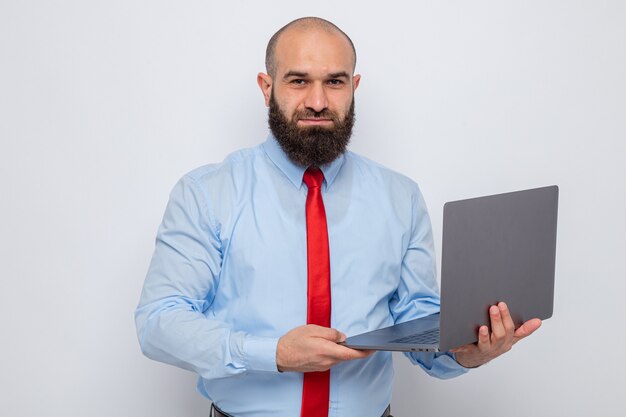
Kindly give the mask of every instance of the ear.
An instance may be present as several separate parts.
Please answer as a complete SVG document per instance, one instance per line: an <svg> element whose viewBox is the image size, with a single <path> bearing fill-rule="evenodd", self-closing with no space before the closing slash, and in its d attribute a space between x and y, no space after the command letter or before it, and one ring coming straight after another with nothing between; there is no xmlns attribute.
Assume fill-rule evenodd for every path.
<svg viewBox="0 0 626 417"><path fill-rule="evenodd" d="M353 91L355 91L358 87L360 82L361 76L360 74L357 74L353 76Z"/></svg>
<svg viewBox="0 0 626 417"><path fill-rule="evenodd" d="M266 107L269 107L269 104L271 95L272 79L270 75L263 73L259 73L257 76L257 82L263 94Z"/></svg>

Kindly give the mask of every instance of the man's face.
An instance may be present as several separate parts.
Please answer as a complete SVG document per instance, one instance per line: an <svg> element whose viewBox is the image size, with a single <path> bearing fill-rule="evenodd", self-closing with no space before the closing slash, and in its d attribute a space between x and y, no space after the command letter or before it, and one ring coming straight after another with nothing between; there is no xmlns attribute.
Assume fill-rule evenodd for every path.
<svg viewBox="0 0 626 417"><path fill-rule="evenodd" d="M352 76L354 64L354 57L350 44L342 35L321 30L306 30L292 29L283 33L276 46L274 79L265 74L259 74L259 84L264 92L266 103L270 108L269 122L272 132L283 149L294 162L302 166L323 165L335 159L345 151L351 135L354 118L354 93L361 76Z"/></svg>

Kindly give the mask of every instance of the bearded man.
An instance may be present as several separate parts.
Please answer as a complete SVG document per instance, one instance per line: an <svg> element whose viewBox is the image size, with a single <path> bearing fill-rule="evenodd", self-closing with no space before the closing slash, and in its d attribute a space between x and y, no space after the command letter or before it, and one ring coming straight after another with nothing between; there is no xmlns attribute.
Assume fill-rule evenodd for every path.
<svg viewBox="0 0 626 417"><path fill-rule="evenodd" d="M345 337L435 313L440 309L431 226L422 195L414 181L346 150L354 122L354 93L362 77L355 75L356 53L350 38L331 22L317 18L301 18L286 25L271 38L266 53L266 72L256 77L269 110L270 137L257 147L236 152L221 163L201 167L184 176L173 189L157 238L156 247L136 313L137 331L143 353L149 357L198 373L198 391L214 402L214 416L348 417L389 416L393 374L391 353L353 350L339 344ZM513 343L533 332L539 324L526 324L516 331L504 303L491 307L491 334L481 327L478 343L445 353L406 353L409 360L437 378L456 377L509 350Z"/></svg>

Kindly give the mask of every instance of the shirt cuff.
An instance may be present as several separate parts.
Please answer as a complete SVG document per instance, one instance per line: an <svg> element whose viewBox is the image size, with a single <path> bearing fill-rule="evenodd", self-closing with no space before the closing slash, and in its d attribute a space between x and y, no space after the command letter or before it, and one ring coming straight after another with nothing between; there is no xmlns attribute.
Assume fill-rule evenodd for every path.
<svg viewBox="0 0 626 417"><path fill-rule="evenodd" d="M469 372L468 371L473 368L469 368L465 367L459 363L456 359L456 353L448 351L444 353L437 357L439 358L445 362L450 368L455 369L455 368L459 370L464 371L463 373Z"/></svg>
<svg viewBox="0 0 626 417"><path fill-rule="evenodd" d="M247 369L253 371L278 372L276 361L276 353L278 338L264 337L246 335L243 347L243 358Z"/></svg>
<svg viewBox="0 0 626 417"><path fill-rule="evenodd" d="M442 379L448 379L467 373L468 369L459 364L455 359L455 355L451 352L405 352L405 355L410 359L412 363L418 365L430 375Z"/></svg>

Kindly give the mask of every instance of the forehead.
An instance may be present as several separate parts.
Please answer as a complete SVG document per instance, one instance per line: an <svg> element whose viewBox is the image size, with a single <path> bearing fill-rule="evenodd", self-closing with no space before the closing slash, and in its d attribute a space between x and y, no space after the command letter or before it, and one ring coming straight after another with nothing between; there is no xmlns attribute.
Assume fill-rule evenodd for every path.
<svg viewBox="0 0 626 417"><path fill-rule="evenodd" d="M335 72L344 71L351 75L354 68L354 54L350 43L341 33L322 29L291 29L284 32L280 37L276 45L275 55L277 74L280 75L286 72L295 70L309 73L324 72Z"/></svg>

